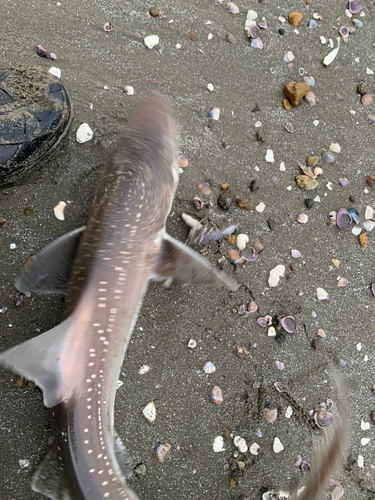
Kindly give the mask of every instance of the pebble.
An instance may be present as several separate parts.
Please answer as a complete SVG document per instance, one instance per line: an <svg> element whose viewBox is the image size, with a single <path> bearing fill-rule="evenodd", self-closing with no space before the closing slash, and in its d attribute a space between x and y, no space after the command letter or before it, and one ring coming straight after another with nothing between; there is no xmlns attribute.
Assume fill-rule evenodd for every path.
<svg viewBox="0 0 375 500"><path fill-rule="evenodd" d="M283 61L287 63L290 62L292 62L295 58L294 54L290 51L286 52L283 58Z"/></svg>
<svg viewBox="0 0 375 500"><path fill-rule="evenodd" d="M211 401L217 405L221 405L223 402L223 398L222 391L219 386L214 386L210 394L210 397Z"/></svg>
<svg viewBox="0 0 375 500"><path fill-rule="evenodd" d="M371 423L362 421L361 424L361 429L365 431L370 429L370 424Z"/></svg>
<svg viewBox="0 0 375 500"><path fill-rule="evenodd" d="M207 88L211 93L214 89L214 88L213 84L209 83L208 85L207 83Z"/></svg>
<svg viewBox="0 0 375 500"><path fill-rule="evenodd" d="M251 181L250 185L250 189L252 192L256 192L260 187L260 183L255 179Z"/></svg>
<svg viewBox="0 0 375 500"><path fill-rule="evenodd" d="M286 163L282 162L280 164L279 170L284 172L286 169L285 164Z"/></svg>
<svg viewBox="0 0 375 500"><path fill-rule="evenodd" d="M215 366L211 361L207 361L203 366L203 369L206 374L210 374L215 372L216 371L216 367Z"/></svg>
<svg viewBox="0 0 375 500"><path fill-rule="evenodd" d="M138 373L142 375L146 373L150 370L150 367L147 365L141 365L140 369L139 369Z"/></svg>
<svg viewBox="0 0 375 500"><path fill-rule="evenodd" d="M216 436L213 443L213 448L214 452L219 452L223 451L224 445L224 440L222 436Z"/></svg>
<svg viewBox="0 0 375 500"><path fill-rule="evenodd" d="M289 24L290 24L295 27L302 21L303 17L303 16L301 13L297 12L291 12L288 17Z"/></svg>
<svg viewBox="0 0 375 500"><path fill-rule="evenodd" d="M273 451L276 453L278 453L284 450L284 447L281 442L279 438L277 437L274 438L273 447Z"/></svg>
<svg viewBox="0 0 375 500"><path fill-rule="evenodd" d="M230 207L232 203L235 198L235 192L229 189L227 189L222 191L218 198L218 205L224 210L229 210Z"/></svg>
<svg viewBox="0 0 375 500"><path fill-rule="evenodd" d="M189 36L189 38L191 41L195 41L197 34L195 31L191 31L193 32L190 32L188 36Z"/></svg>
<svg viewBox="0 0 375 500"><path fill-rule="evenodd" d="M336 153L340 153L341 152L341 148L339 144L337 143L331 143L330 148L331 151Z"/></svg>
<svg viewBox="0 0 375 500"><path fill-rule="evenodd" d="M373 189L375 189L375 175L369 175L366 180L368 185Z"/></svg>
<svg viewBox="0 0 375 500"><path fill-rule="evenodd" d="M254 211L254 205L252 201L253 200L238 198L236 201L237 206L244 209L248 211Z"/></svg>
<svg viewBox="0 0 375 500"><path fill-rule="evenodd" d="M290 111L292 107L289 101L287 100L289 99L283 99L282 104L283 107L286 111Z"/></svg>
<svg viewBox="0 0 375 500"><path fill-rule="evenodd" d="M278 413L277 409L273 409L265 408L263 410L263 416L268 422L273 423L277 420L278 414Z"/></svg>
<svg viewBox="0 0 375 500"><path fill-rule="evenodd" d="M266 154L265 158L266 162L271 163L273 163L275 161L274 158L274 154L272 150L270 149L269 148L266 152Z"/></svg>
<svg viewBox="0 0 375 500"><path fill-rule="evenodd" d="M293 107L297 107L300 101L310 90L310 86L305 82L300 82L290 81L283 87L283 91L289 101Z"/></svg>
<svg viewBox="0 0 375 500"><path fill-rule="evenodd" d="M286 34L285 33L285 30L281 28L279 30L279 34L282 35Z"/></svg>
<svg viewBox="0 0 375 500"><path fill-rule="evenodd" d="M264 131L262 129L261 131L257 131L256 136L258 142L263 143L266 141L266 136Z"/></svg>
<svg viewBox="0 0 375 500"><path fill-rule="evenodd" d="M308 209L312 208L314 204L314 200L312 199L305 199L305 205Z"/></svg>
<svg viewBox="0 0 375 500"><path fill-rule="evenodd" d="M154 5L150 8L149 13L150 13L152 17L159 17L160 13L160 9L155 5Z"/></svg>
<svg viewBox="0 0 375 500"><path fill-rule="evenodd" d="M156 410L155 405L153 402L149 402L143 409L142 412L146 419L151 423L155 421L156 417Z"/></svg>
<svg viewBox="0 0 375 500"><path fill-rule="evenodd" d="M226 39L228 43L234 44L236 43L236 39L233 34L232 34L228 32L226 35Z"/></svg>
<svg viewBox="0 0 375 500"><path fill-rule="evenodd" d="M169 454L171 449L171 445L168 443L164 444L159 444L156 449L156 459L157 463L161 463L167 458Z"/></svg>
<svg viewBox="0 0 375 500"><path fill-rule="evenodd" d="M123 90L126 95L134 95L134 88L131 86L125 86Z"/></svg>
<svg viewBox="0 0 375 500"><path fill-rule="evenodd" d="M310 177L306 175L299 175L295 177L296 183L301 189L302 189L306 191L310 191L315 189L318 185L318 182Z"/></svg>
<svg viewBox="0 0 375 500"><path fill-rule="evenodd" d="M357 92L361 95L365 95L367 92L367 86L365 82L361 82L357 87Z"/></svg>
<svg viewBox="0 0 375 500"><path fill-rule="evenodd" d="M271 219L269 219L268 222L269 229L272 231L274 231L276 227L276 223L275 220Z"/></svg>
<svg viewBox="0 0 375 500"><path fill-rule="evenodd" d="M236 4L235 4L232 2L228 2L227 5L227 10L232 14L237 14L239 13L239 9Z"/></svg>
<svg viewBox="0 0 375 500"><path fill-rule="evenodd" d="M248 451L248 447L246 442L245 439L239 436L236 436L233 441L235 446L238 448L241 453L245 453Z"/></svg>
<svg viewBox="0 0 375 500"><path fill-rule="evenodd" d="M256 443L255 442L250 446L249 450L251 454L255 455L255 456L259 454L260 448L260 446Z"/></svg>
<svg viewBox="0 0 375 500"><path fill-rule="evenodd" d="M362 438L361 440L361 444L362 446L366 446L370 441L370 438Z"/></svg>
<svg viewBox="0 0 375 500"><path fill-rule="evenodd" d="M76 139L78 143L83 143L87 142L91 140L93 136L93 132L92 130L87 123L82 123L77 130L76 135Z"/></svg>
<svg viewBox="0 0 375 500"><path fill-rule="evenodd" d="M262 213L263 212L265 208L265 204L262 202L260 202L255 208L256 211L260 213Z"/></svg>
<svg viewBox="0 0 375 500"><path fill-rule="evenodd" d="M365 234L363 233L358 236L358 241L360 245L364 248L367 248L367 238Z"/></svg>
<svg viewBox="0 0 375 500"><path fill-rule="evenodd" d="M371 95L369 94L364 94L363 96L362 94L361 101L364 106L365 106L369 105L372 101L373 100Z"/></svg>
<svg viewBox="0 0 375 500"><path fill-rule="evenodd" d="M151 36L146 36L144 39L144 44L150 49L154 48L159 42L159 37L156 35L149 35Z"/></svg>
<svg viewBox="0 0 375 500"><path fill-rule="evenodd" d="M272 269L269 276L268 283L270 287L275 287L279 284L280 278L284 276L285 274L285 266L283 265L277 265L276 267Z"/></svg>
<svg viewBox="0 0 375 500"><path fill-rule="evenodd" d="M320 350L324 345L324 339L322 337L318 337L314 339L313 338L312 345L313 349L316 350Z"/></svg>
<svg viewBox="0 0 375 500"><path fill-rule="evenodd" d="M15 243L11 243L10 246L11 251L12 249L16 249L16 244Z"/></svg>
<svg viewBox="0 0 375 500"><path fill-rule="evenodd" d="M364 457L362 455L358 455L357 460L357 464L359 468L363 468L364 466Z"/></svg>
<svg viewBox="0 0 375 500"><path fill-rule="evenodd" d="M145 477L145 476L147 473L147 467L145 464L141 463L135 469L135 474L140 478Z"/></svg>
<svg viewBox="0 0 375 500"><path fill-rule="evenodd" d="M64 209L65 211L66 204L64 201L60 201L54 208L54 212L55 216L57 219L62 221L65 220Z"/></svg>
<svg viewBox="0 0 375 500"><path fill-rule="evenodd" d="M285 413L285 417L289 419L292 415L293 414L293 410L291 406L288 406Z"/></svg>

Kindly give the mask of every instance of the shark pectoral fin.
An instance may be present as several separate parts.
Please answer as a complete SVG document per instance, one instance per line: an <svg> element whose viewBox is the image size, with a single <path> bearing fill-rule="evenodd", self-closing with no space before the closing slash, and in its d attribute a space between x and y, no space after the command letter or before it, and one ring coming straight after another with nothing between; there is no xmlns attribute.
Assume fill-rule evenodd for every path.
<svg viewBox="0 0 375 500"><path fill-rule="evenodd" d="M35 383L43 392L44 404L50 408L60 403L66 399L71 395L66 388L61 385L60 368L60 359L62 355L66 331L69 327L71 321L73 320L71 315L63 322L54 328L43 334L8 350L0 354L0 365L1 365Z"/></svg>
<svg viewBox="0 0 375 500"><path fill-rule="evenodd" d="M154 266L153 272L161 279L172 277L180 281L186 285L217 286L227 286L233 291L237 290L240 285L235 281L221 272L204 259L196 252L182 243L165 234L163 240L158 258Z"/></svg>
<svg viewBox="0 0 375 500"><path fill-rule="evenodd" d="M15 287L22 293L28 292L52 294L65 294L69 277L71 265L73 261L78 245L81 236L85 227L82 227L70 232L55 240L42 249L36 256L32 257L22 270L15 283Z"/></svg>
<svg viewBox="0 0 375 500"><path fill-rule="evenodd" d="M66 490L62 467L57 458L55 453L51 448L47 453L41 463L38 467L32 479L32 483L31 484L32 490L43 495L52 500L73 500L68 491Z"/></svg>
<svg viewBox="0 0 375 500"><path fill-rule="evenodd" d="M131 461L129 456L124 446L122 441L118 435L116 431L114 431L114 449L117 461L123 474L126 479L130 478L132 474Z"/></svg>

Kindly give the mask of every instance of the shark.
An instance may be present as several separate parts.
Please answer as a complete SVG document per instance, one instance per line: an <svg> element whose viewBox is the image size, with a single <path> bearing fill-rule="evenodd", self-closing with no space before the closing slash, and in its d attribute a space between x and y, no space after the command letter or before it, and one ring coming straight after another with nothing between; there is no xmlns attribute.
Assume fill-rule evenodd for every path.
<svg viewBox="0 0 375 500"><path fill-rule="evenodd" d="M100 171L86 225L53 241L27 262L16 282L16 288L22 293L64 293L67 297L62 322L50 330L0 354L0 365L34 382L42 390L45 407L51 408L52 446L34 474L31 486L33 490L53 500L138 500L126 483L126 453L114 426L114 405L117 381L127 348L150 279L164 280L174 278L184 285L225 286L234 291L240 286L192 249L169 236L165 229L179 178L177 163L176 125L166 99L160 95L150 95L128 120L116 147L108 162Z"/></svg>

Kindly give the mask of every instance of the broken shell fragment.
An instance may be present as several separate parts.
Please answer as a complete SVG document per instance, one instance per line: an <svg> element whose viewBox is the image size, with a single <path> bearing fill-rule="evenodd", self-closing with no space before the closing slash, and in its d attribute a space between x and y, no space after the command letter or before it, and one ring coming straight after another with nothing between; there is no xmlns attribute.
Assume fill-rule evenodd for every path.
<svg viewBox="0 0 375 500"><path fill-rule="evenodd" d="M199 210L203 208L204 204L204 202L198 197L194 197L193 200L193 202L196 208L197 209Z"/></svg>
<svg viewBox="0 0 375 500"><path fill-rule="evenodd" d="M280 382L275 382L274 385L276 389L279 393L287 393L289 392L288 387L284 384Z"/></svg>
<svg viewBox="0 0 375 500"><path fill-rule="evenodd" d="M144 39L144 44L145 44L147 48L151 49L158 45L159 41L159 37L156 35L149 35L151 36L146 36Z"/></svg>
<svg viewBox="0 0 375 500"><path fill-rule="evenodd" d="M308 216L305 214L299 214L296 219L298 223L304 224L308 222Z"/></svg>
<svg viewBox="0 0 375 500"><path fill-rule="evenodd" d="M289 122L288 121L285 125L285 130L290 133L293 133L293 127L291 123Z"/></svg>
<svg viewBox="0 0 375 500"><path fill-rule="evenodd" d="M211 194L212 191L209 183L208 182L204 182L200 181L197 186L198 186L199 191L203 194L207 196Z"/></svg>
<svg viewBox="0 0 375 500"><path fill-rule="evenodd" d="M327 151L322 154L322 159L323 163L333 163L335 160L335 156L331 151Z"/></svg>
<svg viewBox="0 0 375 500"><path fill-rule="evenodd" d="M257 323L262 327L267 327L271 325L272 323L272 317L268 315L264 316L266 317L261 317L257 318Z"/></svg>
<svg viewBox="0 0 375 500"><path fill-rule="evenodd" d="M328 217L333 224L336 225L337 221L337 213L336 211L332 211L328 213Z"/></svg>
<svg viewBox="0 0 375 500"><path fill-rule="evenodd" d="M149 402L143 409L142 412L146 419L151 423L155 421L156 417L156 410L155 405L153 402Z"/></svg>
<svg viewBox="0 0 375 500"><path fill-rule="evenodd" d="M287 316L281 319L281 325L284 330L289 333L295 333L296 331L296 323L295 319L291 316Z"/></svg>
<svg viewBox="0 0 375 500"><path fill-rule="evenodd" d="M337 222L337 227L342 230L347 230L351 223L352 219L352 218L349 212L345 209L340 209L338 213L337 212L336 224Z"/></svg>
<svg viewBox="0 0 375 500"><path fill-rule="evenodd" d="M314 106L316 103L316 98L314 93L310 91L305 95L304 99L309 105Z"/></svg>
<svg viewBox="0 0 375 500"><path fill-rule="evenodd" d="M266 19L261 20L263 21L258 22L258 27L262 29L267 29L267 23Z"/></svg>
<svg viewBox="0 0 375 500"><path fill-rule="evenodd" d="M277 420L278 414L278 413L277 409L272 409L267 408L263 409L263 416L268 422L273 423Z"/></svg>
<svg viewBox="0 0 375 500"><path fill-rule="evenodd" d="M258 37L251 40L250 45L254 48L258 49L262 49L263 48L263 44L262 40Z"/></svg>
<svg viewBox="0 0 375 500"><path fill-rule="evenodd" d="M273 447L273 451L276 453L278 453L284 450L284 447L281 442L279 438L277 437L274 438Z"/></svg>
<svg viewBox="0 0 375 500"><path fill-rule="evenodd" d="M343 287L347 286L348 282L349 281L345 278L340 278L337 283L337 284L339 287Z"/></svg>
<svg viewBox="0 0 375 500"><path fill-rule="evenodd" d="M215 366L211 361L207 361L203 366L204 372L208 374L214 373L216 371L216 367Z"/></svg>
<svg viewBox="0 0 375 500"><path fill-rule="evenodd" d="M328 412L325 409L318 406L318 410L314 413L314 417L313 417L315 422L318 427L323 428L329 427L333 422L334 418L332 414ZM320 411L321 409L326 411L321 411Z"/></svg>
<svg viewBox="0 0 375 500"><path fill-rule="evenodd" d="M372 208L373 207L367 206L365 212L365 218L366 220L370 220L373 219L374 215L374 212ZM358 223L358 221L355 222Z"/></svg>
<svg viewBox="0 0 375 500"><path fill-rule="evenodd" d="M249 449L250 453L254 455L258 455L260 450L260 446L256 443L254 442L250 447Z"/></svg>
<svg viewBox="0 0 375 500"><path fill-rule="evenodd" d="M358 241L360 245L364 248L367 248L367 239L366 234L363 233L358 236Z"/></svg>
<svg viewBox="0 0 375 500"><path fill-rule="evenodd" d="M228 259L231 264L239 265L243 265L245 262L245 260L241 255L240 251L234 249L230 249L228 253Z"/></svg>
<svg viewBox="0 0 375 500"><path fill-rule="evenodd" d="M362 223L362 227L365 231L370 232L374 229L375 225L375 222L371 220L366 220L366 221Z"/></svg>
<svg viewBox="0 0 375 500"><path fill-rule="evenodd" d="M168 444L161 444L157 445L156 452L156 460L158 463L162 463L168 456L170 452L171 448L171 445L167 443Z"/></svg>
<svg viewBox="0 0 375 500"><path fill-rule="evenodd" d="M131 86L125 86L123 90L126 95L134 95L134 88Z"/></svg>
<svg viewBox="0 0 375 500"><path fill-rule="evenodd" d="M113 25L109 22L108 22L104 24L103 29L106 32L111 32L113 29Z"/></svg>
<svg viewBox="0 0 375 500"><path fill-rule="evenodd" d="M233 441L234 445L238 448L241 453L245 453L248 451L248 447L245 439L239 436L236 436Z"/></svg>
<svg viewBox="0 0 375 500"><path fill-rule="evenodd" d="M241 251L245 249L246 247L246 245L249 241L249 237L245 234L239 234L237 237L236 241L238 249Z"/></svg>
<svg viewBox="0 0 375 500"><path fill-rule="evenodd" d="M357 210L353 208L350 208L348 211L351 217L357 225L359 222L359 214ZM366 218L367 220L367 217Z"/></svg>
<svg viewBox="0 0 375 500"><path fill-rule="evenodd" d="M223 402L223 396L220 387L216 386L214 386L210 394L210 397L211 401L217 405L221 405Z"/></svg>
<svg viewBox="0 0 375 500"><path fill-rule="evenodd" d="M235 4L232 2L228 2L227 5L227 9L230 13L234 14L238 14L239 13L239 9L236 4Z"/></svg>
<svg viewBox="0 0 375 500"><path fill-rule="evenodd" d="M317 299L321 301L329 299L328 298L328 294L323 288L319 287L316 290Z"/></svg>
<svg viewBox="0 0 375 500"><path fill-rule="evenodd" d="M217 107L212 107L208 114L211 119L216 121L219 120L220 114L220 109Z"/></svg>
<svg viewBox="0 0 375 500"><path fill-rule="evenodd" d="M256 260L258 255L255 249L251 247L249 248L245 248L241 253L241 258L247 261L251 262Z"/></svg>
<svg viewBox="0 0 375 500"><path fill-rule="evenodd" d="M333 50L324 58L323 63L326 66L330 65L333 62L337 55L340 47L340 39L341 38L337 37L337 47Z"/></svg>
<svg viewBox="0 0 375 500"><path fill-rule="evenodd" d="M62 221L65 220L64 212L66 205L67 204L63 201L60 201L59 204L54 207L54 213L57 219Z"/></svg>
<svg viewBox="0 0 375 500"><path fill-rule="evenodd" d="M299 258L301 257L301 253L297 250L293 249L291 251L291 256L294 258Z"/></svg>
<svg viewBox="0 0 375 500"><path fill-rule="evenodd" d="M47 52L41 45L37 45L36 48L37 55L40 57L45 57L49 59L56 60L57 58L55 54Z"/></svg>
<svg viewBox="0 0 375 500"><path fill-rule="evenodd" d="M248 303L247 310L248 313L251 314L257 311L258 309L258 305L253 301L252 301Z"/></svg>
<svg viewBox="0 0 375 500"><path fill-rule="evenodd" d="M87 123L82 123L84 124L81 124L76 133L76 139L78 143L84 143L91 140L93 136L93 132L92 130Z"/></svg>
<svg viewBox="0 0 375 500"><path fill-rule="evenodd" d="M275 287L279 284L280 278L284 276L285 274L285 266L283 265L277 265L276 267L272 269L269 276L268 283L270 287Z"/></svg>
<svg viewBox="0 0 375 500"><path fill-rule="evenodd" d="M214 452L219 452L223 451L224 447L224 440L222 436L216 436L213 443L213 448Z"/></svg>

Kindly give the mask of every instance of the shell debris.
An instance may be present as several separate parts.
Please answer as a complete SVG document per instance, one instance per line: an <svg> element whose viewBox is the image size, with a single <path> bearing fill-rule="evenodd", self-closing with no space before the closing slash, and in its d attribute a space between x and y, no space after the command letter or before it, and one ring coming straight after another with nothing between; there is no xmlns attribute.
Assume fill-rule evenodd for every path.
<svg viewBox="0 0 375 500"><path fill-rule="evenodd" d="M54 212L55 216L58 220L64 221L65 219L64 211L66 206L66 204L64 201L60 201L54 208Z"/></svg>
<svg viewBox="0 0 375 500"><path fill-rule="evenodd" d="M146 419L151 423L152 423L155 421L156 417L156 408L154 402L150 402L143 408L142 412Z"/></svg>

